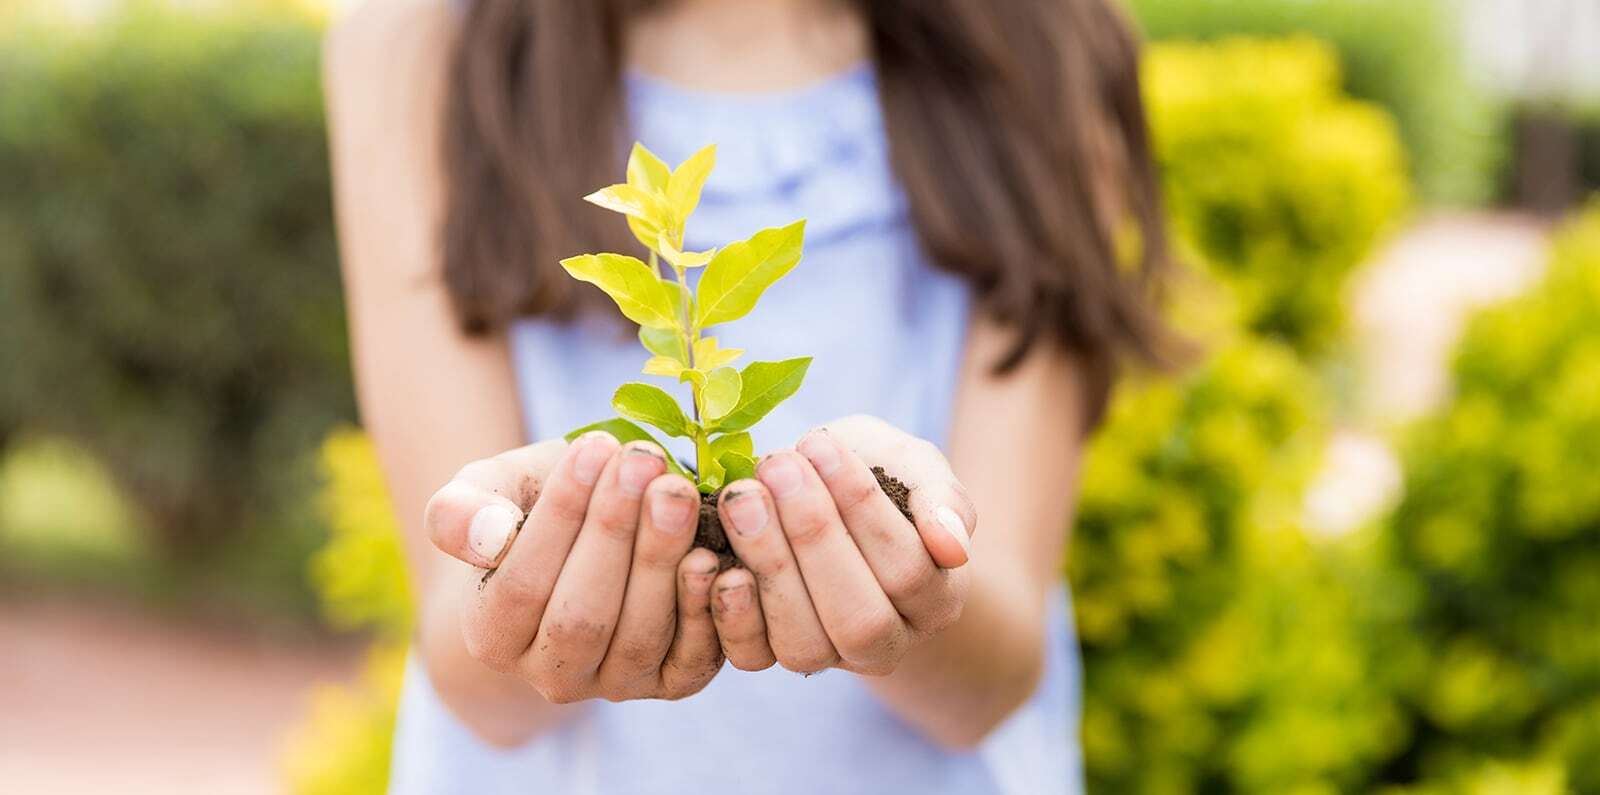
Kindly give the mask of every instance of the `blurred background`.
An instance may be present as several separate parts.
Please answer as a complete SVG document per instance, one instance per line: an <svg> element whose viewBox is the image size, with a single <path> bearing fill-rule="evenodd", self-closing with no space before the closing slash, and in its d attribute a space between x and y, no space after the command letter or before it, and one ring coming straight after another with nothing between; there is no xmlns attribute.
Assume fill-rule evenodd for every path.
<svg viewBox="0 0 1600 795"><path fill-rule="evenodd" d="M1575 0L1124 0L1148 36L1146 94L1173 224L1192 272L1174 292L1173 319L1206 345L1204 360L1176 379L1127 381L1089 451L1079 516L1063 573L1073 581L1087 674L1083 736L1092 793L1600 793L1600 198L1600 1ZM330 208L318 64L321 31L349 3L300 1L0 0L0 790L19 792L377 793L382 790L408 611L394 526L368 444L355 424Z"/></svg>

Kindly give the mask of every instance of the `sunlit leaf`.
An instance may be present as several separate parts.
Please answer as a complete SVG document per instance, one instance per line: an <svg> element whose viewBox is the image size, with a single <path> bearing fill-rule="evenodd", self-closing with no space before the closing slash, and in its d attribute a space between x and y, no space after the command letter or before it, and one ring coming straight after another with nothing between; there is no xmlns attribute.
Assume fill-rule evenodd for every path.
<svg viewBox="0 0 1600 795"><path fill-rule="evenodd" d="M716 251L710 250L703 252L682 252L673 243L669 235L663 233L660 237L656 248L666 260L677 268L682 269L689 269L703 266L709 262Z"/></svg>
<svg viewBox="0 0 1600 795"><path fill-rule="evenodd" d="M736 480L753 478L755 474L756 460L750 455L736 451L727 451L717 456L716 460L724 471L724 482L731 482Z"/></svg>
<svg viewBox="0 0 1600 795"><path fill-rule="evenodd" d="M582 255L561 260L560 264L575 278L596 285L611 297L625 316L642 326L667 329L677 327L668 286L644 263L636 258L618 254L605 253Z"/></svg>
<svg viewBox="0 0 1600 795"><path fill-rule="evenodd" d="M732 348L726 349L720 348L716 337L703 337L694 343L694 363L697 368L708 371L728 365L739 357L743 353L743 349Z"/></svg>
<svg viewBox="0 0 1600 795"><path fill-rule="evenodd" d="M585 196L583 200L625 215L652 223L660 227L669 227L672 214L670 208L664 203L659 195L631 184L613 184Z"/></svg>
<svg viewBox="0 0 1600 795"><path fill-rule="evenodd" d="M753 362L741 371L741 389L738 401L732 409L713 424L715 430L727 432L745 430L751 427L774 408L797 391L811 362L811 357L801 357L777 362Z"/></svg>
<svg viewBox="0 0 1600 795"><path fill-rule="evenodd" d="M704 184L715 163L716 145L708 145L693 154L671 173L666 193L668 201L677 219L687 219L697 207Z"/></svg>
<svg viewBox="0 0 1600 795"><path fill-rule="evenodd" d="M801 220L786 226L762 230L747 240L734 243L719 250L706 267L699 284L695 307L695 324L702 327L736 320L751 311L766 288L793 269L801 257L805 222Z"/></svg>
<svg viewBox="0 0 1600 795"><path fill-rule="evenodd" d="M650 424L673 436L691 436L692 425L675 399L658 387L648 384L634 382L622 385L614 394L612 404L617 412L632 419Z"/></svg>
<svg viewBox="0 0 1600 795"><path fill-rule="evenodd" d="M649 432L628 420L620 418L612 418L580 427L571 431L564 436L566 441L571 442L590 431L601 430L608 432L620 442L625 444L632 441L649 441L666 450L665 446ZM667 461L669 471L688 477L686 470L668 454Z"/></svg>
<svg viewBox="0 0 1600 795"><path fill-rule="evenodd" d="M713 457L718 457L727 452L738 452L748 456L753 455L753 440L750 434L746 432L735 432L721 435L711 440L709 449Z"/></svg>
<svg viewBox="0 0 1600 795"><path fill-rule="evenodd" d="M713 420L723 416L735 406L738 400L741 386L741 377L739 372L730 367L722 367L708 372L705 385L702 391L702 406L706 419Z"/></svg>
<svg viewBox="0 0 1600 795"><path fill-rule="evenodd" d="M687 348L683 334L676 328L653 328L641 326L639 330L639 338L642 345L655 356L672 358L686 367L688 363Z"/></svg>
<svg viewBox="0 0 1600 795"><path fill-rule="evenodd" d="M636 142L631 150L626 172L628 184L666 196L670 178L669 168L662 160L641 143Z"/></svg>
<svg viewBox="0 0 1600 795"><path fill-rule="evenodd" d="M657 355L650 358L645 364L642 371L645 374L673 378L677 378L684 369L683 363L673 357Z"/></svg>
<svg viewBox="0 0 1600 795"><path fill-rule="evenodd" d="M684 369L679 375L679 381L692 384L697 389L703 389L706 385L706 376L704 372L696 369Z"/></svg>
<svg viewBox="0 0 1600 795"><path fill-rule="evenodd" d="M626 220L630 231L645 249L653 249L663 232L662 228L657 223L632 216L628 216Z"/></svg>

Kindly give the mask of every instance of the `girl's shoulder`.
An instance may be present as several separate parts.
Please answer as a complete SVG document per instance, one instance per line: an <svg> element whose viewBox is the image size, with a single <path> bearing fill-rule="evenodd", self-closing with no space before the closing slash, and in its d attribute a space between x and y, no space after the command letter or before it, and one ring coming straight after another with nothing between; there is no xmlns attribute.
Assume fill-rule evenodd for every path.
<svg viewBox="0 0 1600 795"><path fill-rule="evenodd" d="M379 94L402 98L415 92L378 92L378 87L387 85L422 85L437 84L447 63L458 15L455 0L366 0L331 26L324 42L323 75L331 103L368 94L371 100L384 100Z"/></svg>

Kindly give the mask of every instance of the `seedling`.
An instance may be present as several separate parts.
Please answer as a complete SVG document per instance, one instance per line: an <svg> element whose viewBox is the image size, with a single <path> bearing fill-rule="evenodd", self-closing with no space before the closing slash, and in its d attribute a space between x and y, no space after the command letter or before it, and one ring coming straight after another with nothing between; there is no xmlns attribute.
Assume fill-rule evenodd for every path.
<svg viewBox="0 0 1600 795"><path fill-rule="evenodd" d="M726 482L753 475L755 462L749 429L799 388L812 358L803 357L774 362L753 362L738 370L731 365L743 355L742 349L721 347L717 337L705 335L709 328L739 319L751 311L764 291L796 266L801 257L805 220L759 231L747 239L704 252L684 251L684 231L714 164L715 146L704 147L673 170L641 144L634 145L627 165L627 183L612 185L588 195L585 200L623 214L633 234L648 251L648 263L630 255L612 253L584 254L560 261L572 277L595 285L611 297L624 316L639 324L639 340L649 354L641 370L646 375L669 378L689 387L693 416L686 416L675 399L655 384L626 382L613 394L612 407L622 416L575 430L567 438L601 428L624 442L655 437L629 419L647 424L668 435L691 439L696 453L692 475L702 493L712 494ZM689 288L688 272L703 268L696 289ZM689 475L678 462L669 462L673 470ZM660 275L663 260L671 277Z"/></svg>
<svg viewBox="0 0 1600 795"><path fill-rule="evenodd" d="M628 319L639 324L638 338L648 353L641 373L688 385L693 416L686 416L675 398L657 385L635 381L621 385L612 396L612 407L621 416L578 428L565 436L569 441L590 430L607 430L620 441L658 440L634 420L694 443L693 472L668 457L669 468L694 480L703 496L698 543L726 557L730 555L716 512L714 495L725 483L754 476L756 463L749 429L799 389L812 357L750 363L739 370L731 366L744 351L721 346L717 337L704 335L709 328L738 320L752 311L764 291L794 268L801 258L805 221L764 229L744 240L702 252L684 250L684 230L715 162L715 146L706 146L673 169L638 142L630 153L625 183L608 186L585 197L587 201L624 215L631 231L648 253L648 261L617 253L584 254L561 260L562 267L573 277L601 288ZM688 272L702 268L696 288L689 287ZM906 515L903 484L896 502ZM881 484L891 479L875 468ZM671 277L661 274L664 261Z"/></svg>

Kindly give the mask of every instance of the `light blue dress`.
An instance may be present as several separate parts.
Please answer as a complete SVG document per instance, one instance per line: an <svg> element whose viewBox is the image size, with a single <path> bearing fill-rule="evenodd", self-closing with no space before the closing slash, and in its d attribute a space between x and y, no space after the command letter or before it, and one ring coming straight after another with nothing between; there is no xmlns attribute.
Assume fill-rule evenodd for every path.
<svg viewBox="0 0 1600 795"><path fill-rule="evenodd" d="M672 164L712 141L718 145L717 165L688 231L688 246L698 251L803 217L808 219L804 258L795 271L768 291L751 317L715 331L725 347L741 347L760 360L815 355L801 392L773 412L754 432L757 452L791 445L810 427L853 413L875 414L941 445L946 437L970 299L961 281L931 268L920 253L908 220L905 200L891 174L873 71L863 67L805 89L761 96L696 93L636 75L627 82L633 134ZM391 791L402 795L452 793L674 794L735 793L754 795L938 793L1029 795L1082 791L1077 729L1079 674L1065 590L1052 599L1046 674L1034 697L974 752L952 754L935 747L884 707L855 675L834 670L806 678L776 667L754 674L726 667L703 692L685 700L590 704L580 718L518 750L500 751L481 744L444 708L418 664L407 672L394 748ZM535 319L515 324L510 336L529 433L541 439L611 415L608 398L619 383L637 379L645 353L616 323L599 318L564 327Z"/></svg>

